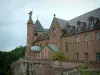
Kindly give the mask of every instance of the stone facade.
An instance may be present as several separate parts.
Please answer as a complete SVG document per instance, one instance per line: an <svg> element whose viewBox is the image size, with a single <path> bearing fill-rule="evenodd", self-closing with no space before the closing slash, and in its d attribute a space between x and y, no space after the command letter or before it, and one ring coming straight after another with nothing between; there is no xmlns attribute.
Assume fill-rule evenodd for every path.
<svg viewBox="0 0 100 75"><path fill-rule="evenodd" d="M13 75L58 75L62 73L62 69L63 71L63 73L67 72L67 74L73 73L75 72L78 73L78 71L76 69L77 65L74 63L66 62L62 62L62 67L60 64L61 62L56 61L44 60L36 60L28 58L24 57L26 58L21 58L12 64L12 68L11 66L13 73ZM72 71L75 70L77 71ZM71 71L70 73L68 72ZM65 74L63 74L65 75L67 75Z"/></svg>

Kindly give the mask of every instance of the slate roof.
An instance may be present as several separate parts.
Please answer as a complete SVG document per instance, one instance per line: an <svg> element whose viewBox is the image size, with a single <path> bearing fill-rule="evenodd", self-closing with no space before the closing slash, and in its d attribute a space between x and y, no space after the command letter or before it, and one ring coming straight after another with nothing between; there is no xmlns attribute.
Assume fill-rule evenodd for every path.
<svg viewBox="0 0 100 75"><path fill-rule="evenodd" d="M38 31L43 32L44 30L44 29L38 19L37 19L35 23L35 31Z"/></svg>
<svg viewBox="0 0 100 75"><path fill-rule="evenodd" d="M44 29L44 36L47 37L48 37L48 35L49 29Z"/></svg>
<svg viewBox="0 0 100 75"><path fill-rule="evenodd" d="M88 20L90 16L92 16L96 18L99 18L100 20L100 8L96 9L92 11L91 11L79 16L68 21L70 24L76 27L77 27L77 21L86 22L86 23L88 27L89 21L90 20Z"/></svg>
<svg viewBox="0 0 100 75"><path fill-rule="evenodd" d="M69 23L67 21L62 19L56 18L57 21L61 28L62 29L66 28L64 27Z"/></svg>
<svg viewBox="0 0 100 75"><path fill-rule="evenodd" d="M68 21L60 19L55 17L57 21L57 22L60 26L63 32L63 35L70 35L78 33L87 31L96 29L100 28L100 8L94 10L79 16L75 18ZM92 20L91 23L93 24L90 24L90 19L92 16Z"/></svg>
<svg viewBox="0 0 100 75"><path fill-rule="evenodd" d="M59 50L55 44L48 44L48 45L51 49L55 51L59 51Z"/></svg>

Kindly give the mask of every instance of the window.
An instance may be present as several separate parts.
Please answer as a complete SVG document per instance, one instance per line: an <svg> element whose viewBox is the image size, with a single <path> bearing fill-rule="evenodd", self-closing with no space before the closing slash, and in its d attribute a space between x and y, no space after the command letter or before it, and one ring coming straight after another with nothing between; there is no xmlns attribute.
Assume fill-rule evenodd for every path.
<svg viewBox="0 0 100 75"><path fill-rule="evenodd" d="M100 40L100 32L96 32L96 40Z"/></svg>
<svg viewBox="0 0 100 75"><path fill-rule="evenodd" d="M87 51L88 49L88 43L87 41L86 45Z"/></svg>
<svg viewBox="0 0 100 75"><path fill-rule="evenodd" d="M89 18L89 27L90 29L93 28L94 24L94 18L95 17L91 16Z"/></svg>
<svg viewBox="0 0 100 75"><path fill-rule="evenodd" d="M88 53L83 54L85 55L85 61L88 61Z"/></svg>
<svg viewBox="0 0 100 75"><path fill-rule="evenodd" d="M54 34L56 32L56 28L53 28L52 32L53 31Z"/></svg>
<svg viewBox="0 0 100 75"><path fill-rule="evenodd" d="M76 53L76 61L80 60L79 59L79 53Z"/></svg>
<svg viewBox="0 0 100 75"><path fill-rule="evenodd" d="M79 42L80 38L79 36L76 36L76 42Z"/></svg>
<svg viewBox="0 0 100 75"><path fill-rule="evenodd" d="M77 21L77 25L78 31L80 31L80 27L81 21Z"/></svg>
<svg viewBox="0 0 100 75"><path fill-rule="evenodd" d="M100 61L100 53L96 53L96 61Z"/></svg>
<svg viewBox="0 0 100 75"><path fill-rule="evenodd" d="M86 33L84 36L84 40L87 41L88 41L88 35Z"/></svg>
<svg viewBox="0 0 100 75"><path fill-rule="evenodd" d="M38 33L33 34L36 36L38 36Z"/></svg>
<svg viewBox="0 0 100 75"><path fill-rule="evenodd" d="M68 47L67 42L65 42L65 47L67 53L68 51Z"/></svg>

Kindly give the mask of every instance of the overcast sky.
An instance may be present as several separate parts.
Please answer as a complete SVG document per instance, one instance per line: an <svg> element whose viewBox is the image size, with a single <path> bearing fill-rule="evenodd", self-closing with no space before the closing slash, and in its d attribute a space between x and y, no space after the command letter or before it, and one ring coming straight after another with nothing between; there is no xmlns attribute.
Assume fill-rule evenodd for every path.
<svg viewBox="0 0 100 75"><path fill-rule="evenodd" d="M49 28L51 24L53 18L53 14L56 14L56 17L67 20L69 20L75 17L90 11L100 7L100 0L0 0L0 50L5 50L7 51L13 49L18 46L22 45L26 45L26 26L28 25L26 25L28 18L28 12L31 10L33 10L33 14L32 17L34 22L36 21L37 17L38 14L38 19L39 19L44 28Z"/></svg>

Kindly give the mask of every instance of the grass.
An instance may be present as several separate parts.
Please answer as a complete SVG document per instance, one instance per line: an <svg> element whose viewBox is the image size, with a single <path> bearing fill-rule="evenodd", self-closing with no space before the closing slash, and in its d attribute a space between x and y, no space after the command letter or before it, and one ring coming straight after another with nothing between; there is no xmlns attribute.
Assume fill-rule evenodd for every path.
<svg viewBox="0 0 100 75"><path fill-rule="evenodd" d="M80 73L80 75L100 75L100 71L81 71L83 70L79 71Z"/></svg>

